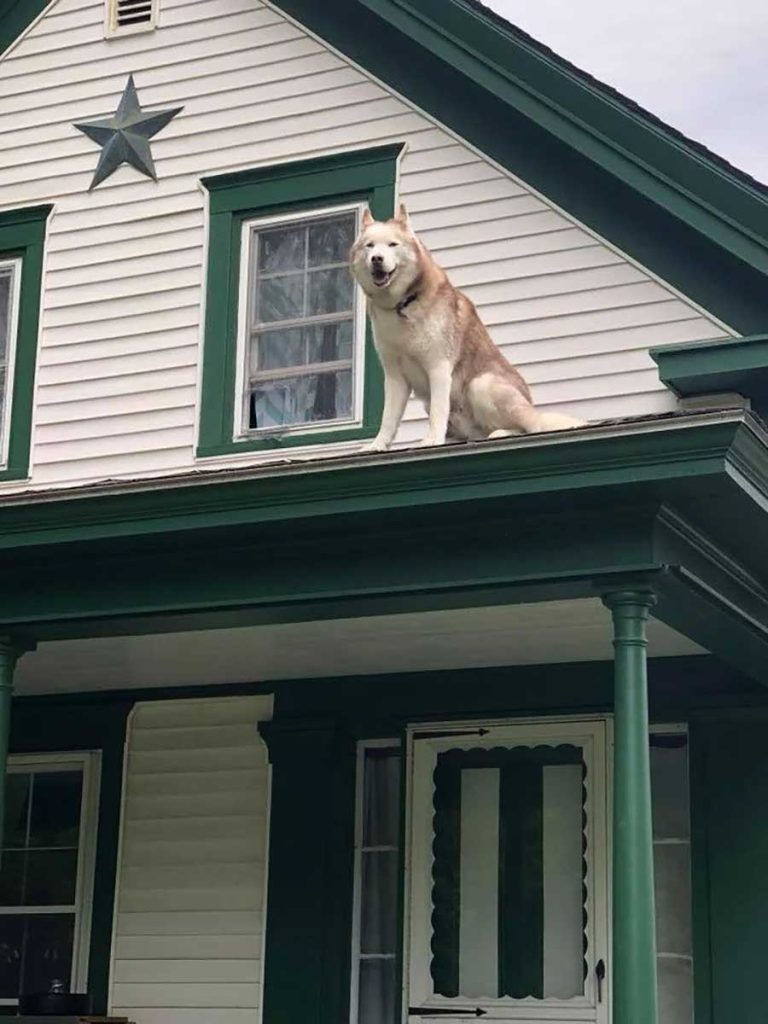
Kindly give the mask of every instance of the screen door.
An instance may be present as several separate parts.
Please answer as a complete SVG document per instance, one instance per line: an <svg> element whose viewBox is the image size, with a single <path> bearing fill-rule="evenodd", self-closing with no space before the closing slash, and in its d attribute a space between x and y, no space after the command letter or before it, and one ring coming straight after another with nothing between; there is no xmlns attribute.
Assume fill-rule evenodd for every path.
<svg viewBox="0 0 768 1024"><path fill-rule="evenodd" d="M570 721L554 723L465 725L411 729L409 735L409 851L407 879L405 1010L411 1020L480 1016L518 1021L608 1022L606 862L605 724L601 721Z"/></svg>

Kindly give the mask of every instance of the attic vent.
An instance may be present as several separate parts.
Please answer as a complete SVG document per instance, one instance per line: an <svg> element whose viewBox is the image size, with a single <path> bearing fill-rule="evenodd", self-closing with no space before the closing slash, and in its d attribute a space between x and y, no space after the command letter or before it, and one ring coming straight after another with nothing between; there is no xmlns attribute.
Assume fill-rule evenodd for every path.
<svg viewBox="0 0 768 1024"><path fill-rule="evenodd" d="M153 30L157 24L157 12L158 0L106 0L106 36L113 36Z"/></svg>

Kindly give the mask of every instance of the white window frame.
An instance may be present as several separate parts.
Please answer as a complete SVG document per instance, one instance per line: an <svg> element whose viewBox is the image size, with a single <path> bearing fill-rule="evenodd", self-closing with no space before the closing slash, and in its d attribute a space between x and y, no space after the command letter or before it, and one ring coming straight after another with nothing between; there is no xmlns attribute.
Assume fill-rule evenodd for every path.
<svg viewBox="0 0 768 1024"><path fill-rule="evenodd" d="M266 438L276 435L316 434L362 425L365 363L366 312L360 289L353 285L353 353L352 357L353 395L353 408L351 417L271 428L252 429L248 426L249 412L248 368L250 351L249 342L249 327L254 288L256 246L254 242L260 229L275 227L296 222L317 220L345 213L356 213L355 235L359 231L365 203L346 203L332 206L314 208L283 214L246 220L242 223L241 232L237 328L237 353L233 432L234 440ZM290 376L290 368L286 368L286 376Z"/></svg>
<svg viewBox="0 0 768 1024"><path fill-rule="evenodd" d="M372 749L388 749L400 752L401 744L397 738L360 741L357 746L356 761L355 823L354 844L352 938L351 943L350 1023L358 1024L359 994L359 970L361 960L366 958L361 952L362 894L362 861L364 850L385 849L378 847L363 847L364 809L364 772L366 752ZM397 951L392 958L397 959Z"/></svg>
<svg viewBox="0 0 768 1024"><path fill-rule="evenodd" d="M689 880L692 888L693 884L693 838L691 832L691 788L690 765L690 737L687 723L659 723L649 725L649 737L654 735L663 736L684 736L686 741L686 772L689 806L689 831L687 840L673 839L653 839L654 857L657 846L668 845L687 845L689 857ZM662 960L685 961L690 962L692 981L695 988L696 968L696 960L693 947L690 956L656 950L656 957L657 963ZM691 927L693 927L693 891L691 891Z"/></svg>
<svg viewBox="0 0 768 1024"><path fill-rule="evenodd" d="M431 742L432 752L457 746L451 735L482 728L489 730L489 740L508 740L523 745L542 745L578 742L583 744L592 786L588 788L587 843L593 855L587 869L593 881L588 887L588 972L583 996L567 1000L548 998L542 1000L501 998L489 1000L477 998L461 1000L484 1009L489 1020L519 1021L526 1024L536 1021L590 1021L594 1024L608 1024L612 1013L610 970L604 980L602 1001L597 1001L594 969L598 959L610 963L610 908L608 787L610 774L608 758L608 722L605 716L570 716L566 718L492 719L468 719L460 721L418 723L407 727L405 863L403 953L403 990L402 1019L407 1021L409 1004L445 1009L457 1006L457 1000L430 993L432 986L429 971L430 926L428 920L413 913L414 892L432 870L427 861L430 851L424 847L414 848L414 832L424 838L431 815L431 799L427 799L432 784L431 773L417 775L414 757L414 734L440 732L442 737ZM421 959L412 971L412 952L415 948L421 951ZM428 905L426 889L420 903L425 913ZM603 843L596 841L596 836L603 836Z"/></svg>
<svg viewBox="0 0 768 1024"><path fill-rule="evenodd" d="M76 889L74 904L24 907L0 906L0 913L7 915L20 915L74 913L75 919L70 992L86 991L87 987L98 818L101 765L101 754L97 751L69 752L8 756L7 774L82 771L83 782L81 800ZM16 1006L18 999L1 998L0 1006Z"/></svg>
<svg viewBox="0 0 768 1024"><path fill-rule="evenodd" d="M120 26L117 22L117 16L118 0L105 0L104 19L104 38L109 39L154 31L159 26L159 0L152 0L150 17L147 21L135 24Z"/></svg>
<svg viewBox="0 0 768 1024"><path fill-rule="evenodd" d="M5 468L8 462L12 416L13 390L18 334L19 302L22 272L22 259L20 258L0 259L0 272L10 268L11 272L11 286L9 292L10 297L8 315L8 334L5 364L5 391L3 398L2 414L0 418L0 469Z"/></svg>

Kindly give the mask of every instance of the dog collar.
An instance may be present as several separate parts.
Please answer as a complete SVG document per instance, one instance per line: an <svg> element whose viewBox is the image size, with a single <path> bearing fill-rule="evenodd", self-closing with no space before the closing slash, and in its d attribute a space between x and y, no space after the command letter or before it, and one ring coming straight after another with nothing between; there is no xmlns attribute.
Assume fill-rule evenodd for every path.
<svg viewBox="0 0 768 1024"><path fill-rule="evenodd" d="M413 292L408 295L395 306L397 315L407 320L407 318L404 313L404 310L412 303L418 299L418 292Z"/></svg>

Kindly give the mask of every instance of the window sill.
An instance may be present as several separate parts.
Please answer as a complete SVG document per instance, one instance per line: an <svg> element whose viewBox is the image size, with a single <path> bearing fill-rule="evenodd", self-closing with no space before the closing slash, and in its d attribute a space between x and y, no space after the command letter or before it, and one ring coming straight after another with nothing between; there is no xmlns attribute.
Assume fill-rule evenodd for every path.
<svg viewBox="0 0 768 1024"><path fill-rule="evenodd" d="M243 453L273 452L286 451L304 455L321 455L327 450L328 455L337 454L335 447L344 442L363 442L374 437L377 432L377 428L358 425L340 426L336 429L330 428L321 432L298 432L289 434L244 438L217 445L200 445L196 450L196 459L212 458Z"/></svg>

